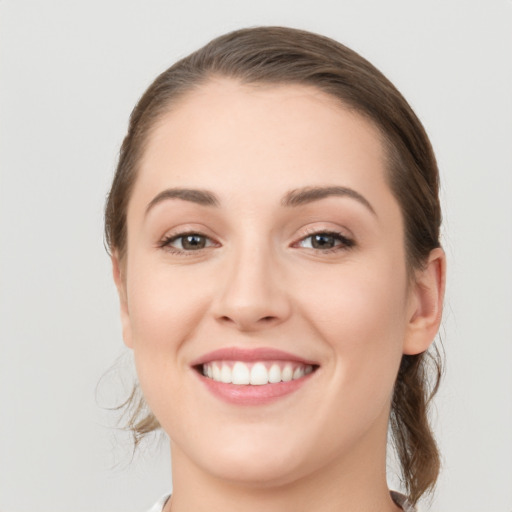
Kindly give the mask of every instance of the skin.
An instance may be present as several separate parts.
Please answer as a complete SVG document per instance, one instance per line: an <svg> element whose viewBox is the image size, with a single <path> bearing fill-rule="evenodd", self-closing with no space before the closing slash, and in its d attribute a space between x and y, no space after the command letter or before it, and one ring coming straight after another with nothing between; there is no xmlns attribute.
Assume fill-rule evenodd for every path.
<svg viewBox="0 0 512 512"><path fill-rule="evenodd" d="M171 439L174 496L165 511L190 511L245 510L398 511L389 496L385 476L386 434L393 386L402 355L423 352L431 343L439 326L444 288L444 254L439 248L432 252L424 270L416 272L413 283L407 277L401 210L387 183L384 150L377 128L315 88L296 85L249 86L218 78L196 89L172 108L155 127L142 160L127 215L128 237L127 255L121 259L113 253L114 276L120 294L124 342L133 349L140 383L148 404ZM237 406L215 398L203 385L190 362L209 351L230 347L273 347L316 362L319 368L298 391L264 406ZM296 206L283 206L282 200L290 190L327 186L350 188L365 198L370 207L354 197L334 195ZM216 195L219 206L207 206L174 197L147 207L160 192L175 187L206 190ZM184 232L199 233L209 238L205 249L185 251L177 240L162 248L163 242ZM337 232L343 236L330 252L312 247L311 233Z"/></svg>

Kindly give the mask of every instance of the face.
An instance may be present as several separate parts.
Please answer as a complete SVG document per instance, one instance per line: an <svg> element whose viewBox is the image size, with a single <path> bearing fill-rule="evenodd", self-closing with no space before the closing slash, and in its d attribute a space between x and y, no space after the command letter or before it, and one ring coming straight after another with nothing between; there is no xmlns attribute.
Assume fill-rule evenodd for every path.
<svg viewBox="0 0 512 512"><path fill-rule="evenodd" d="M162 118L150 136L127 212L128 249L118 277L125 343L133 349L140 383L148 404L171 439L173 462L225 479L271 485L291 481L325 468L375 459L376 454L384 454L391 395L402 353L411 351L410 324L418 305L413 288L407 284L402 213L387 184L384 149L375 126L323 93L305 86L250 86L219 79L194 90Z"/></svg>

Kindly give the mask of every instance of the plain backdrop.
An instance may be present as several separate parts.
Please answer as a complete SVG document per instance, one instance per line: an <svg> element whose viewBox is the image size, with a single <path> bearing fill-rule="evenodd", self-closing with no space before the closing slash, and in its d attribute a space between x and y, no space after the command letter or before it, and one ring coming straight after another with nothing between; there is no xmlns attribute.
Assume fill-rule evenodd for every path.
<svg viewBox="0 0 512 512"><path fill-rule="evenodd" d="M103 204L130 112L139 96L159 72L215 36L240 27L268 24L291 26L315 31L339 40L366 56L396 84L425 124L440 163L445 221L443 241L449 260L448 294L442 335L446 352L446 376L435 405L435 426L445 461L434 501L421 507L441 512L512 512L512 0L366 0L257 0L174 1L170 0L0 0L0 512L66 512L142 512L171 487L167 441L151 440L132 461L129 437L116 427L116 414L106 409L120 402L132 379L130 356L122 344L117 299L102 238Z"/></svg>

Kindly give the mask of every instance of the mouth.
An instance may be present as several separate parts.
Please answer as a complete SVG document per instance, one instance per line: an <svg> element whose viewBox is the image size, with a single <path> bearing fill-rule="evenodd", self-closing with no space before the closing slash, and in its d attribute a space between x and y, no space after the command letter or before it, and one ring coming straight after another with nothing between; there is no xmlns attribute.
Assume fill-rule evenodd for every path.
<svg viewBox="0 0 512 512"><path fill-rule="evenodd" d="M319 366L308 364L303 364L291 361L259 361L255 362L235 361L212 361L195 367L195 369L205 377L214 381L229 384L240 386L246 385L257 386L287 382L300 379L313 372Z"/></svg>
<svg viewBox="0 0 512 512"><path fill-rule="evenodd" d="M319 367L317 363L278 350L261 348L248 350L246 349L231 348L214 351L193 362L192 367L203 383L214 395L228 402L240 405L257 405L267 403L289 394L297 390L312 377Z"/></svg>

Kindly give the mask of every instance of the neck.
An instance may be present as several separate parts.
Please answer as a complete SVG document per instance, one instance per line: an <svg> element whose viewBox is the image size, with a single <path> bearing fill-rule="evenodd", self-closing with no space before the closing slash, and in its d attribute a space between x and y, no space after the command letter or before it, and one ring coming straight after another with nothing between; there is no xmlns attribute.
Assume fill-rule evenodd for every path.
<svg viewBox="0 0 512 512"><path fill-rule="evenodd" d="M391 499L388 491L385 472L386 462L386 442L385 438L371 439L319 469L306 475L294 476L280 482L250 483L227 480L207 472L195 464L176 446L171 443L173 474L173 495L164 512L227 512L241 510L245 512L286 512L290 510L324 512L342 511L351 512L373 512L377 510L385 512L396 512L400 510Z"/></svg>

